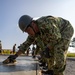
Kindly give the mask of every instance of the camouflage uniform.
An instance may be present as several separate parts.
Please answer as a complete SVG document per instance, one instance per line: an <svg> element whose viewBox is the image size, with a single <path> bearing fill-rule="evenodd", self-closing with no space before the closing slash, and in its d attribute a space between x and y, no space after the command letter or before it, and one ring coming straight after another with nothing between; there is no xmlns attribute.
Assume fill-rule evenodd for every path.
<svg viewBox="0 0 75 75"><path fill-rule="evenodd" d="M49 58L45 58L44 56L44 60L48 63L48 69L53 70L54 70L55 75L63 75L63 71L65 70L66 61L66 57L69 44L74 31L72 26L71 26L70 22L60 17L47 16L43 16L45 17L42 17L36 20L36 25L37 23L40 32L38 33L34 36L28 36L27 40L22 44L21 43L20 49L23 53L35 40L37 43L37 44L41 49L42 50L43 50L47 47L50 49L49 52L51 55L51 57Z"/></svg>

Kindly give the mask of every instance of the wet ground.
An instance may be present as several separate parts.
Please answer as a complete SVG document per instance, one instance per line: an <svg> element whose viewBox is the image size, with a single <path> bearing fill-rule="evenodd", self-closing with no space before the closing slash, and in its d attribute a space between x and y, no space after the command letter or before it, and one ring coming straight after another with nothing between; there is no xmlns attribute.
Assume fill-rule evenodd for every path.
<svg viewBox="0 0 75 75"><path fill-rule="evenodd" d="M9 56L0 56L0 75L15 75L13 74L18 75L36 75L38 67L37 61L33 61L35 60L33 58L29 56L30 57L26 56L19 56L17 59L17 63L13 65L3 65L2 62L4 60Z"/></svg>
<svg viewBox="0 0 75 75"><path fill-rule="evenodd" d="M16 59L17 61L18 62L14 65L3 65L2 62L4 60L9 56L4 56L0 55L0 75L39 75L39 71L38 68L39 70L38 64L39 63L30 56L20 56ZM65 71L65 75L75 75L75 58L69 58L71 59L67 59L67 66Z"/></svg>

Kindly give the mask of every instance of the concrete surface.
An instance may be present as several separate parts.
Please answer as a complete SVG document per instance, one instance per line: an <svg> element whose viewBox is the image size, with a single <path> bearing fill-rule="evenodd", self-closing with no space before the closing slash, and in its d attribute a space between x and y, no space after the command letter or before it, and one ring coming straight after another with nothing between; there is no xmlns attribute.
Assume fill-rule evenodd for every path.
<svg viewBox="0 0 75 75"><path fill-rule="evenodd" d="M17 59L17 63L14 65L3 65L2 62L4 60L9 56L0 56L0 75L38 75L35 73L40 73L37 71L38 67L37 61L33 61L35 60L31 58L33 57L28 56L30 57L26 56L19 56Z"/></svg>
<svg viewBox="0 0 75 75"><path fill-rule="evenodd" d="M39 70L38 61L36 61L30 56L20 56L16 59L17 61L18 62L14 65L3 65L2 62L4 60L9 56L5 55L7 56L3 55L0 55L0 75L40 75ZM66 69L64 73L64 75L75 75L75 58L67 58L67 64Z"/></svg>

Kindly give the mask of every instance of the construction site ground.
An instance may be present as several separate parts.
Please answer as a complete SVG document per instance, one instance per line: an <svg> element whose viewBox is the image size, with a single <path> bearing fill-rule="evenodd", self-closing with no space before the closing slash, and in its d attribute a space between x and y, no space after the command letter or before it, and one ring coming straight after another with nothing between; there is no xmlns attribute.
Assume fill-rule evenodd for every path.
<svg viewBox="0 0 75 75"><path fill-rule="evenodd" d="M12 65L3 65L2 62L4 60L9 56L7 55L0 55L0 75L40 75L38 63L37 59L33 59L32 56L26 56L22 55L24 56L20 56L16 59L17 61L17 63ZM67 62L66 71L65 69L64 75L75 75L75 58L67 58Z"/></svg>

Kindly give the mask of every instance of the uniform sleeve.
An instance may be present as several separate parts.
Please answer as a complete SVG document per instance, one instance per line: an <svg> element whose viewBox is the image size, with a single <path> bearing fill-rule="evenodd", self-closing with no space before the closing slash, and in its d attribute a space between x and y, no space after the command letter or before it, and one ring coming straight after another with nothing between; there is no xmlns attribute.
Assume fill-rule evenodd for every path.
<svg viewBox="0 0 75 75"><path fill-rule="evenodd" d="M27 49L33 42L35 38L30 36L28 36L27 40L24 42L19 46L19 50L20 50L24 53Z"/></svg>

